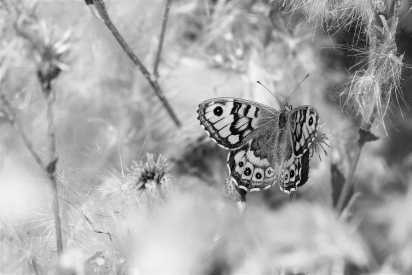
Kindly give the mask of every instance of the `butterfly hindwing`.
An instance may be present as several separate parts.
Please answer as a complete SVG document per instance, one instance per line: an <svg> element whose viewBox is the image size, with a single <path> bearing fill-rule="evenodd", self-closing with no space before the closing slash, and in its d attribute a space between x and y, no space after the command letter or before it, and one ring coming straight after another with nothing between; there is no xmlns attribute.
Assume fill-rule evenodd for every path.
<svg viewBox="0 0 412 275"><path fill-rule="evenodd" d="M267 106L255 102L231 98L216 98L203 101L198 108L198 118L201 124L210 136L217 144L226 149L232 150L240 147L246 143L252 136L252 133L261 126L272 120L276 115L277 111Z"/></svg>
<svg viewBox="0 0 412 275"><path fill-rule="evenodd" d="M281 175L279 182L280 189L284 192L288 194L291 192L296 191L298 186L304 185L307 181L309 177L309 168L310 152L308 149L301 158L294 158L292 162L282 170Z"/></svg>
<svg viewBox="0 0 412 275"><path fill-rule="evenodd" d="M235 180L237 187L250 192L262 190L266 189L272 186L276 183L277 176L276 165L270 157L260 155L256 155L256 150L255 152L251 140L240 148L229 153L227 163L231 177Z"/></svg>

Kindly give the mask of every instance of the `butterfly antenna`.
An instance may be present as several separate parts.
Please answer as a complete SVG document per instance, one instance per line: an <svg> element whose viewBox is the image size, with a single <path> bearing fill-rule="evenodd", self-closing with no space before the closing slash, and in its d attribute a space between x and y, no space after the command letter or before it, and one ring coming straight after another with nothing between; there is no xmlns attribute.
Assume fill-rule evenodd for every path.
<svg viewBox="0 0 412 275"><path fill-rule="evenodd" d="M308 78L310 74L307 74L305 77L298 85L292 93L285 101L286 103L288 100L294 93L303 82Z"/></svg>
<svg viewBox="0 0 412 275"><path fill-rule="evenodd" d="M270 93L274 96L276 97L274 98L277 98L279 102L281 102L278 97L274 94L265 86L259 81L256 82L261 85Z"/></svg>

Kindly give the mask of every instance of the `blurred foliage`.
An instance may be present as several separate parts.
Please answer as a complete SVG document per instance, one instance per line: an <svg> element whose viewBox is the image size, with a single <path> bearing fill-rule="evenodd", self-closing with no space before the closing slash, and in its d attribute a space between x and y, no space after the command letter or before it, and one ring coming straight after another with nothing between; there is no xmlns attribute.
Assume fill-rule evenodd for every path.
<svg viewBox="0 0 412 275"><path fill-rule="evenodd" d="M7 98L37 153L47 162L46 110L38 80L39 65L45 60L62 71L51 84L57 96L54 104L58 161L57 166L65 253L58 261L63 274L201 273L207 274L260 273L283 274L343 274L345 268L351 274L412 274L412 216L408 214L412 206L412 142L412 117L405 104L392 98L385 114L386 133L378 124L371 130L381 139L367 144L363 150L355 175L355 193L360 194L346 220L338 217L333 208L332 183L339 184L349 168L352 148L356 140L360 117L358 108L342 108L344 98L340 96L350 75L356 74L365 60L370 12L369 1L327 1L177 0L172 3L159 71L161 85L184 127L177 129L142 76L106 28L90 11L83 1L26 1L0 0L0 93ZM259 80L281 99L286 99L308 72L310 76L289 100L294 107L306 104L314 106L320 114L322 129L330 139L329 155L311 160L309 182L299 190L296 204L289 204L289 198L275 187L263 192L248 194L248 208L244 217L222 193L222 186L227 175L226 152L210 142L196 120L196 108L199 103L212 97L227 96L253 100L278 108L280 103L255 82ZM4 106L0 104L0 185L1 191L0 272L18 274L54 274L56 270L55 240L49 181L35 162L14 128L9 124ZM165 1L140 0L136 1L106 1L106 7L115 25L144 64L151 69L156 53ZM404 0L401 7L400 22L396 34L398 51L406 64L412 64L411 40L411 1ZM387 64L393 67L406 103L412 100L410 70ZM49 52L65 62L55 63Z"/></svg>

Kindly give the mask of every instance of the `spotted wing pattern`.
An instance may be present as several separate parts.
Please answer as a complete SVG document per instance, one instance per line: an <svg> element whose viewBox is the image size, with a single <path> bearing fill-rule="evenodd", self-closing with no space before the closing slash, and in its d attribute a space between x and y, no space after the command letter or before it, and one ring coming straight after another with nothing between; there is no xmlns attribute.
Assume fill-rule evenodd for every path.
<svg viewBox="0 0 412 275"><path fill-rule="evenodd" d="M300 158L295 158L291 165L282 170L281 175L279 182L280 189L284 192L288 194L291 192L296 191L298 186L304 185L307 181L309 177L309 166L310 154L309 150Z"/></svg>
<svg viewBox="0 0 412 275"><path fill-rule="evenodd" d="M240 147L243 145L255 135L257 129L273 121L273 120L278 112L272 108L255 102L231 98L215 98L202 102L198 108L198 119L202 126L213 140L220 146L226 149L232 150Z"/></svg>
<svg viewBox="0 0 412 275"><path fill-rule="evenodd" d="M294 153L295 157L299 158L308 150L310 146L313 142L316 136L319 125L319 116L317 112L313 107L309 106L302 106L297 108L292 111L289 117L291 122L292 128L291 126L292 144L294 149Z"/></svg>
<svg viewBox="0 0 412 275"><path fill-rule="evenodd" d="M229 152L227 163L230 175L235 181L237 187L250 192L268 189L276 183L277 175L277 164L273 162L273 158L268 154L257 154L258 151L254 140L250 140L247 144L236 150Z"/></svg>

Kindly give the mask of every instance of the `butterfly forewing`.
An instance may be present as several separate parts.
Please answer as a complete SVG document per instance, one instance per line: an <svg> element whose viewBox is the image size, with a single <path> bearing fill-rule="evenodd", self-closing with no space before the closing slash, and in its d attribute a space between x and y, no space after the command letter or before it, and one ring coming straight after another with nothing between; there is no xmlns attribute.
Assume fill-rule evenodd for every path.
<svg viewBox="0 0 412 275"><path fill-rule="evenodd" d="M319 116L317 112L313 107L309 106L302 106L293 110L290 116L290 120L292 125L292 129L291 133L292 137L292 145L294 152L295 157L299 158L308 150L310 146L313 142L316 136L319 123Z"/></svg>
<svg viewBox="0 0 412 275"><path fill-rule="evenodd" d="M252 136L251 134L260 127L272 121L276 115L277 111L267 106L250 101L231 98L214 98L201 103L198 108L198 118L201 124L214 141L223 148L231 150L239 148L247 142Z"/></svg>

